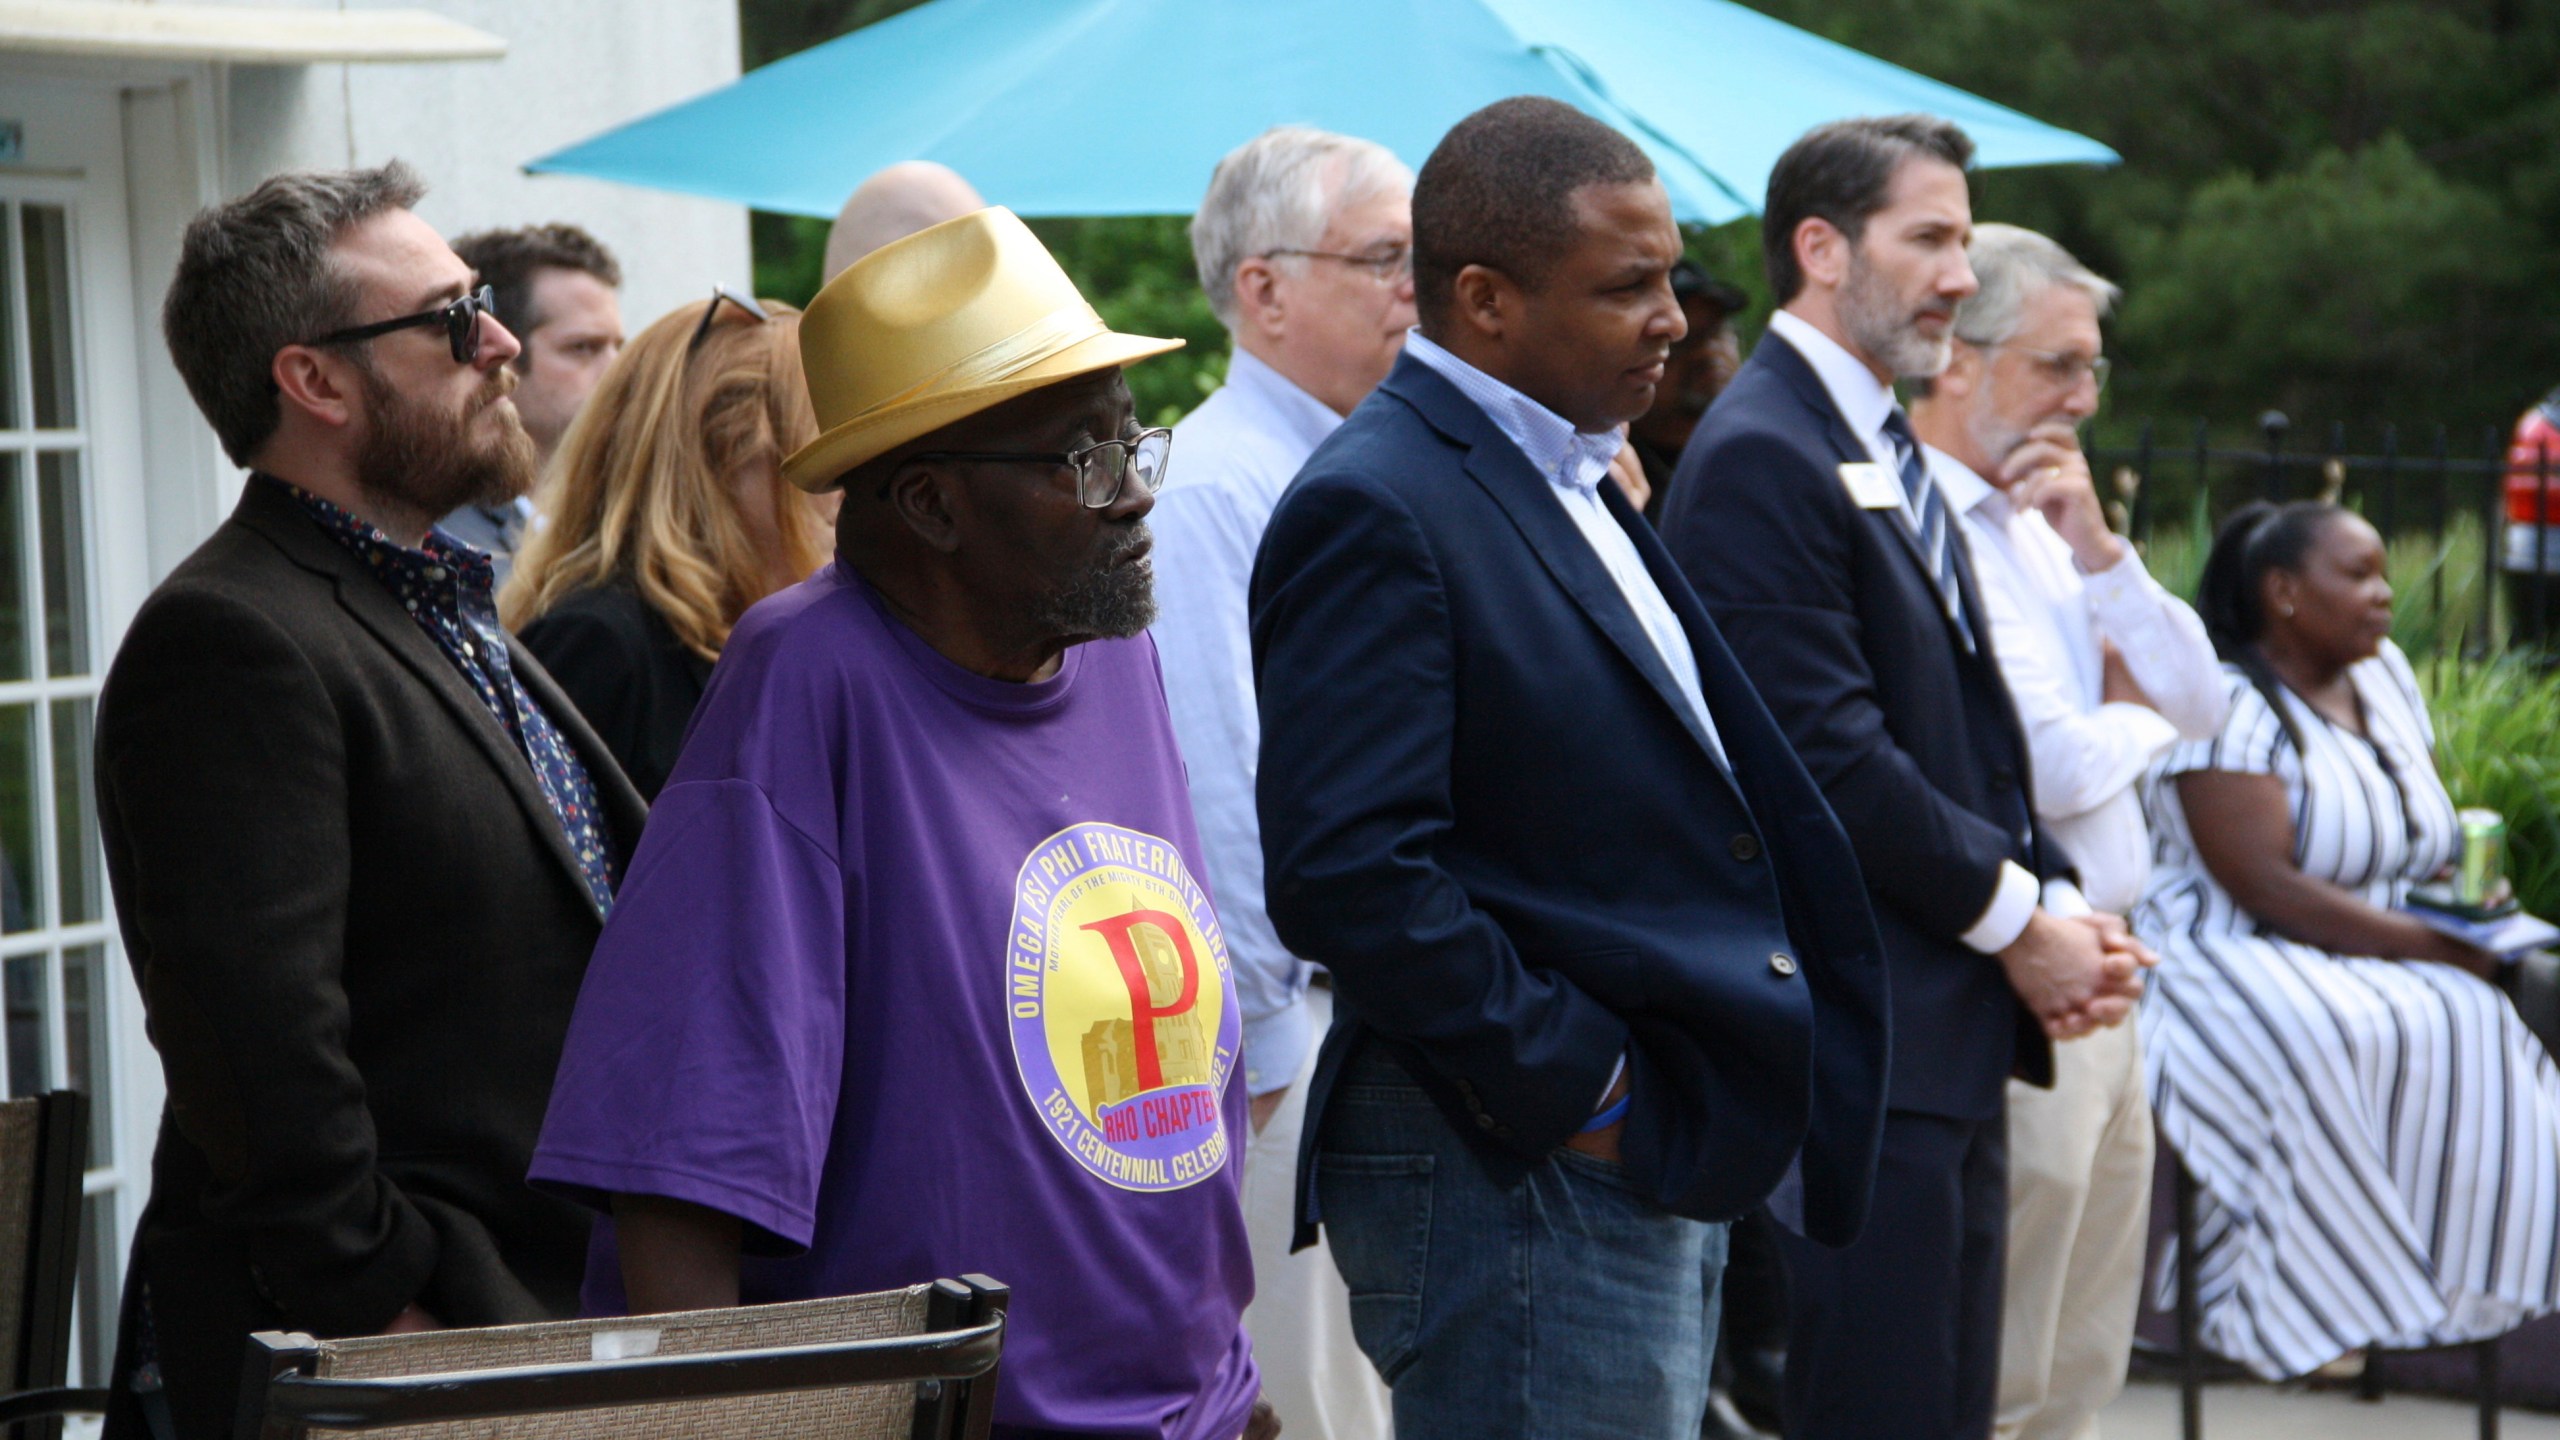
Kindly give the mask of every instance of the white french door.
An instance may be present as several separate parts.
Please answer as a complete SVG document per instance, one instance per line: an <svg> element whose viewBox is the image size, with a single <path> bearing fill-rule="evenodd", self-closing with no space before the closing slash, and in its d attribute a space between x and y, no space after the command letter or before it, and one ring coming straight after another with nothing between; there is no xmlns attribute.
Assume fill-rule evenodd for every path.
<svg viewBox="0 0 2560 1440"><path fill-rule="evenodd" d="M103 87L8 86L9 108L28 133L27 165L0 167L0 1074L11 1097L70 1087L89 1096L91 1115L72 1365L76 1383L102 1383L111 1354L124 1252L147 1185L148 1142L159 1105L158 1085L130 1077L157 1069L141 1037L139 1007L115 933L92 784L92 738L98 688L116 639L109 622L130 614L137 590L141 564L138 388L117 92Z"/></svg>

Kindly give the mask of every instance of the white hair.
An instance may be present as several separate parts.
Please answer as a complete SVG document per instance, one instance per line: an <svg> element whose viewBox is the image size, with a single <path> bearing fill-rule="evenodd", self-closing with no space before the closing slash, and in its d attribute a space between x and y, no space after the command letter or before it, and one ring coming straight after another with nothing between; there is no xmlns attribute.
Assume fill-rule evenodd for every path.
<svg viewBox="0 0 2560 1440"><path fill-rule="evenodd" d="M1232 332L1236 324L1234 281L1237 268L1245 259L1268 256L1274 251L1317 247L1334 212L1389 189L1411 190L1413 174L1393 153L1376 143L1303 126L1278 126L1261 134L1222 158L1188 230L1203 290L1215 315Z"/></svg>
<svg viewBox="0 0 2560 1440"><path fill-rule="evenodd" d="M1954 328L1956 336L1977 347L1998 345L2009 340L2019 329L2027 302L2049 285L2067 286L2089 297L2100 319L2108 315L2122 293L2116 285L2087 268L2058 243L2039 233L2012 225L1987 223L1975 227L1966 253L1980 288L1957 307Z"/></svg>

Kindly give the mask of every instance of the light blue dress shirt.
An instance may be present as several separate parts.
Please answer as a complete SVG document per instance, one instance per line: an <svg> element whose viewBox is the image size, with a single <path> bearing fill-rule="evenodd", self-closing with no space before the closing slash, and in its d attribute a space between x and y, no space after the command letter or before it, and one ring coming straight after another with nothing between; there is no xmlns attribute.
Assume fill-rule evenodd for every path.
<svg viewBox="0 0 2560 1440"><path fill-rule="evenodd" d="M1703 697L1695 656L1679 620L1645 566L1631 538L1610 513L1597 490L1625 439L1616 431L1585 433L1533 399L1464 361L1415 330L1408 333L1405 354L1441 374L1484 412L1536 469L1611 576L1656 649L1706 738L1717 765L1728 768L1719 733Z"/></svg>
<svg viewBox="0 0 2560 1440"><path fill-rule="evenodd" d="M1343 417L1240 348L1230 361L1226 382L1175 428L1166 483L1148 522L1157 537L1152 560L1159 617L1151 632L1160 653L1172 719L1188 772L1210 889L1222 925L1243 1017L1243 1056L1249 1093L1261 1095L1291 1085L1317 1039L1303 998L1313 967L1286 951L1268 919L1254 789L1260 737L1248 622L1248 584L1261 536L1280 497L1306 459Z"/></svg>

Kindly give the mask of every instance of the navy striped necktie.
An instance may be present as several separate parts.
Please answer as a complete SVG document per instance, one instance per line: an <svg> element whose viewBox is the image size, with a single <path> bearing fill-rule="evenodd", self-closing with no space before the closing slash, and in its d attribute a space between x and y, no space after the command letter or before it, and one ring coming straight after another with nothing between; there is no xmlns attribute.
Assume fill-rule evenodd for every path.
<svg viewBox="0 0 2560 1440"><path fill-rule="evenodd" d="M1974 638L1962 605L1954 551L1957 541L1948 504L1929 471L1905 412L1898 405L1887 413L1882 429L1895 448L1900 478L1923 553L1947 614L1956 627L1968 654L1976 648Z"/></svg>

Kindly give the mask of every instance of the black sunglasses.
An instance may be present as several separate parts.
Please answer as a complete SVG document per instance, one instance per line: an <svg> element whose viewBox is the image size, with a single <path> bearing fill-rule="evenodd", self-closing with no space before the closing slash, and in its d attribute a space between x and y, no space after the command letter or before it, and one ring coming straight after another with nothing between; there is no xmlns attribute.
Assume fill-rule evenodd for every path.
<svg viewBox="0 0 2560 1440"><path fill-rule="evenodd" d="M687 346L688 356L700 347L709 334L718 315L723 302L734 304L759 323L769 323L770 315L753 297L735 292L722 285L715 285L712 297L706 306L701 320L693 332Z"/></svg>
<svg viewBox="0 0 2560 1440"><path fill-rule="evenodd" d="M486 285L435 308L415 314L333 332L306 343L315 346L365 342L400 329L424 327L440 323L445 327L452 357L457 364L469 365L475 361L480 349L482 316L495 316L493 286Z"/></svg>

